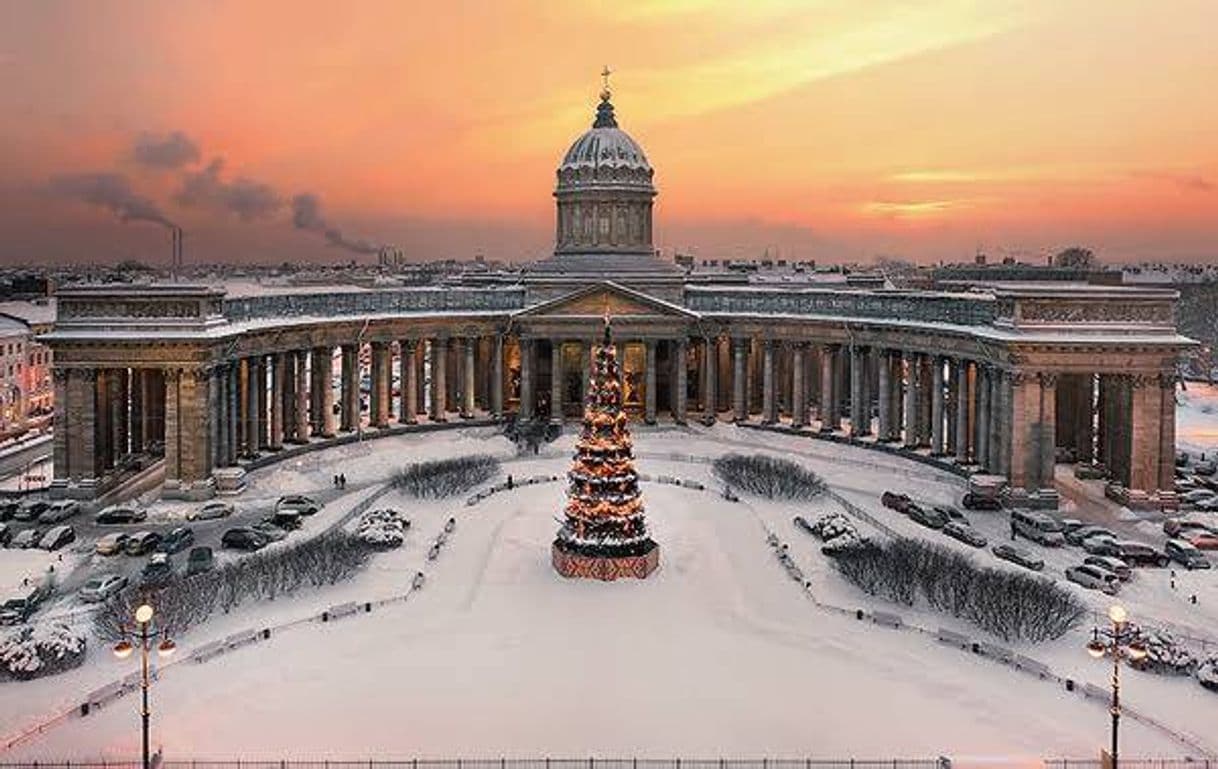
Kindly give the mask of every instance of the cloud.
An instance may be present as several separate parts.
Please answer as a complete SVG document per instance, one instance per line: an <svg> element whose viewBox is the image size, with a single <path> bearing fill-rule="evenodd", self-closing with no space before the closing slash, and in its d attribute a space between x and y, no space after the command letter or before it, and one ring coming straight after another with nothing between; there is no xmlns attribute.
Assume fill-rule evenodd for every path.
<svg viewBox="0 0 1218 769"><path fill-rule="evenodd" d="M113 213L121 221L149 221L171 228L175 226L153 201L135 192L127 178L121 174L110 172L94 172L56 176L48 183L48 190L53 194L103 208Z"/></svg>
<svg viewBox="0 0 1218 769"><path fill-rule="evenodd" d="M362 254L376 253L380 247L376 244L364 240L348 238L338 229L330 225L323 217L319 198L314 193L302 193L292 197L291 206L293 214L293 223L296 228L321 234L333 245Z"/></svg>
<svg viewBox="0 0 1218 769"><path fill-rule="evenodd" d="M1183 191L1208 193L1215 190L1215 184L1199 174L1191 173L1182 173L1166 171L1137 171L1132 173L1133 177L1138 178L1168 182L1173 184Z"/></svg>
<svg viewBox="0 0 1218 769"><path fill-rule="evenodd" d="M241 220L246 222L269 218L279 211L285 202L274 188L264 183L243 176L227 182L221 178L224 162L222 158L217 157L201 170L184 174L181 186L173 199L181 206L197 207L236 215Z"/></svg>
<svg viewBox="0 0 1218 769"><path fill-rule="evenodd" d="M167 134L158 134L150 132L141 133L133 145L131 155L135 162L145 167L157 169L177 169L197 162L201 157L200 150L196 142L181 131L174 131Z"/></svg>
<svg viewBox="0 0 1218 769"><path fill-rule="evenodd" d="M965 206L968 201L956 200L929 200L925 201L874 201L866 203L861 207L864 213L872 215L896 219L921 219L933 217Z"/></svg>

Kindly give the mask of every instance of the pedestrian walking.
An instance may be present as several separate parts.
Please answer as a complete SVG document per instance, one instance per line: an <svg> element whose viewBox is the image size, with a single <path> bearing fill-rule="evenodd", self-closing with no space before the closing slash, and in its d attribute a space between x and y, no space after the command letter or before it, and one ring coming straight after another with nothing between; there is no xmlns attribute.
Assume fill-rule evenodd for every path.
<svg viewBox="0 0 1218 769"><path fill-rule="evenodd" d="M1013 519L1010 523L1010 537L1012 541L1015 541L1017 536L1017 530L1016 525Z"/></svg>
<svg viewBox="0 0 1218 769"><path fill-rule="evenodd" d="M510 473L507 477L506 486L508 490L512 490L514 487L514 482L513 477Z"/></svg>

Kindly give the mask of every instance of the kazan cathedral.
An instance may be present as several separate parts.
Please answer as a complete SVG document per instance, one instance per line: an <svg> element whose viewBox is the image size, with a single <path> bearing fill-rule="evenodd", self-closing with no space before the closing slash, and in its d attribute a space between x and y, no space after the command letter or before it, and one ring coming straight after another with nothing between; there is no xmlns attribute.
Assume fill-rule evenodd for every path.
<svg viewBox="0 0 1218 769"><path fill-rule="evenodd" d="M1064 283L974 283L946 292L835 285L751 283L744 275L692 273L659 257L652 241L656 173L640 145L621 127L606 88L591 126L570 145L557 170L554 253L522 272L469 277L452 285L335 292L311 287L243 297L201 285L92 286L60 290L56 325L45 339L54 351L55 422L53 495L104 504L156 487L165 498L201 499L242 489L245 472L325 446L386 435L512 420L577 421L588 384L591 350L611 314L626 410L634 420L690 426L729 422L751 429L778 430L894 453L987 481L1013 504L1055 507L1057 464L1111 480L1110 490L1132 507L1172 505L1176 360L1192 342L1176 333L1174 291Z"/></svg>

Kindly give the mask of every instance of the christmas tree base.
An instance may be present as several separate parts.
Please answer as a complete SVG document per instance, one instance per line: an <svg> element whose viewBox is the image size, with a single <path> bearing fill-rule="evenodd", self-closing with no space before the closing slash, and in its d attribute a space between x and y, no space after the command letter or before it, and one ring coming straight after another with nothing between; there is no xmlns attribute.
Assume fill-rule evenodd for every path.
<svg viewBox="0 0 1218 769"><path fill-rule="evenodd" d="M552 547L552 563L555 570L561 575L568 578L598 579L604 581L611 581L630 578L645 579L659 567L659 545L653 542L649 550L642 555L613 557L586 555L570 551L555 543Z"/></svg>

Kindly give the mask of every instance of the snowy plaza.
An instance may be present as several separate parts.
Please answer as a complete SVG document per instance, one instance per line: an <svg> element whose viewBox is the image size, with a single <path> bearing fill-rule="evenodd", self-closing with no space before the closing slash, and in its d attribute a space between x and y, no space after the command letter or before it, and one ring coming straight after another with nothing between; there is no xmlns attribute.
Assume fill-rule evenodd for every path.
<svg viewBox="0 0 1218 769"><path fill-rule="evenodd" d="M488 451L500 457L516 486L467 506L462 499L422 503L390 493L376 503L401 510L413 523L403 547L377 556L364 572L342 585L242 607L178 637L179 655L153 685L154 741L170 755L280 758L448 756L848 756L865 746L869 756L1093 756L1108 734L1106 704L1068 691L1059 683L938 642L933 634L893 629L818 605L902 613L905 622L987 640L972 627L930 612L903 612L846 584L813 539L790 523L796 513L810 518L837 507L831 496L803 505L724 499L707 461L729 451L772 452L822 474L833 493L903 534L934 537L945 546L965 548L879 506L879 492L892 487L929 502L955 503L963 489L962 480L906 461L819 441L723 426L713 429L645 429L635 435L638 470L646 478L667 477L704 484L704 491L646 480L642 485L649 525L666 550L661 568L648 581L566 581L549 566L549 549L565 491L563 482L519 483L534 476L563 476L569 465L572 435L523 456L489 427L390 438L312 453L252 474L246 498L324 489L335 471L345 472L352 486L295 536L314 535L381 486L391 471L410 461ZM1127 717L1123 737L1125 755L1172 756L1217 750L1218 699L1191 680L1128 671L1124 677L1125 703L1194 743L1193 750L1166 731ZM128 694L84 718L69 718L9 750L9 759L128 756L138 751L137 696ZM1205 635L1218 626L1218 583L1211 572L1180 573L1178 590L1168 588L1166 570L1141 570L1120 598L1134 617L1149 616ZM93 648L82 668L46 678L6 685L2 708L4 732L18 731L134 669ZM267 639L197 664L190 652L242 629L278 626L342 604L404 595L418 570L427 582L409 598L327 623L307 622L276 631ZM1104 688L1109 667L1083 653L1091 623L1055 642L1014 649L1044 663L1058 676ZM810 584L807 589L789 580L766 541L770 532L787 542ZM972 523L996 542L1004 536L1005 515L977 512ZM458 523L439 557L428 561L429 546L451 515ZM1059 579L1070 554L1050 553L1047 573ZM1082 597L1101 614L1111 599L1083 590ZM183 504L154 505L153 516L180 516ZM1185 601L1185 592L1200 593L1198 607ZM973 557L999 563L983 549Z"/></svg>

